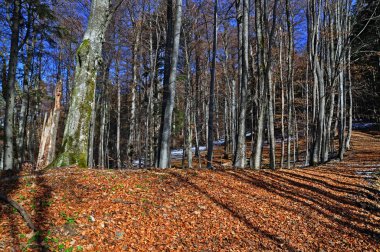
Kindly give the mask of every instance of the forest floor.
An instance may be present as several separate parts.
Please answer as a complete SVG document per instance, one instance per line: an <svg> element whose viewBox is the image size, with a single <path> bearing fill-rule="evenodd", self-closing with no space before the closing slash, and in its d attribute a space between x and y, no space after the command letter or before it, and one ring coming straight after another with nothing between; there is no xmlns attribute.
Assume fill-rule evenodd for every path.
<svg viewBox="0 0 380 252"><path fill-rule="evenodd" d="M380 251L380 181L376 176L380 169L380 135L359 132L355 132L353 138L353 148L342 163L334 161L318 167L271 171L233 170L182 170L178 169L126 171L67 168L36 172L23 171L16 175L3 174L0 178L0 193L15 200L29 212L39 232L32 232L17 211L0 201L0 251L195 251L256 251L260 250L281 251Z"/></svg>

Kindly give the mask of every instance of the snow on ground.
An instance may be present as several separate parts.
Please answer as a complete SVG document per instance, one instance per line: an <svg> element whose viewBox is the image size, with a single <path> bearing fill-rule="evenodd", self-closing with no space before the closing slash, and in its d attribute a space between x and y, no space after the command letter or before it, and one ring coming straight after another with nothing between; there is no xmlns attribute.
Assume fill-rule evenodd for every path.
<svg viewBox="0 0 380 252"><path fill-rule="evenodd" d="M375 123L370 123L366 122L368 123L362 122L355 122L354 124L353 122L352 129L357 130L364 129L368 129L373 127L379 124Z"/></svg>

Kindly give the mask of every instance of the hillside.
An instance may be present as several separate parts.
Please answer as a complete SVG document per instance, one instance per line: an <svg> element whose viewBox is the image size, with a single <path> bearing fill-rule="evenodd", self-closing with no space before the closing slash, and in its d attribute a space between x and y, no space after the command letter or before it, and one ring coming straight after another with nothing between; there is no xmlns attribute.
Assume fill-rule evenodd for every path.
<svg viewBox="0 0 380 252"><path fill-rule="evenodd" d="M0 192L17 201L30 213L38 231L33 234L19 214L8 205L0 203L0 251L36 251L44 249L54 251L253 251L261 250L310 251L378 251L380 247L380 195L373 175L380 170L380 136L355 132L353 140L354 151L349 152L345 162L331 162L319 167L289 170L268 171L234 170L182 170L178 169L126 171L81 169L77 168L53 169L39 173L30 174L26 171L12 177L2 175Z"/></svg>

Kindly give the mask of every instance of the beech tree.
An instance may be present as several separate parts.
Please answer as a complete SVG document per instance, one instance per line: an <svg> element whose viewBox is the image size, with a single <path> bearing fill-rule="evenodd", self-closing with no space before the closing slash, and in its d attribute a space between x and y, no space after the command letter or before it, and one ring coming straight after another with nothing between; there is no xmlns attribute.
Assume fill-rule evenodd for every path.
<svg viewBox="0 0 380 252"><path fill-rule="evenodd" d="M218 25L218 1L216 0L214 2L214 8L213 31L213 41L212 58L210 86L209 95L209 101L208 124L208 140L207 163L207 168L212 168L213 153L214 139L214 115L215 97L215 93L214 88L215 90L216 72L216 53L217 47Z"/></svg>
<svg viewBox="0 0 380 252"><path fill-rule="evenodd" d="M234 156L234 166L241 168L244 168L246 165L246 129L245 125L246 123L247 98L247 93L249 64L248 56L249 44L249 6L249 0L244 0L239 3L242 12L242 16L237 19L242 23L241 30L238 31L242 33L241 38L243 39L240 43L241 58L242 68L240 79L240 109L238 127L236 152Z"/></svg>
<svg viewBox="0 0 380 252"><path fill-rule="evenodd" d="M86 31L84 35L83 40L77 51L76 56L77 63L75 71L74 87L72 92L68 114L66 121L62 145L62 149L57 158L51 165L61 167L59 166L77 165L81 167L87 166L88 156L89 132L92 112L95 101L95 93L97 72L102 60L102 48L106 31L112 17L113 9L111 0L93 0L91 3L91 12Z"/></svg>
<svg viewBox="0 0 380 252"><path fill-rule="evenodd" d="M14 147L13 138L14 116L15 96L16 74L16 70L18 62L19 42L20 19L21 5L21 1L15 0L13 4L11 27L11 43L9 60L7 76L6 87L4 95L6 101L5 116L5 133L3 167L4 170L10 170L14 168Z"/></svg>
<svg viewBox="0 0 380 252"><path fill-rule="evenodd" d="M173 7L172 0L167 0L167 31L166 40L165 63L164 90L162 112L160 142L159 156L158 163L158 167L162 168L166 168L170 167L170 144L172 124L172 118L173 114L176 84L176 76L180 36L181 32L182 12L182 0L176 0L174 24L173 21Z"/></svg>

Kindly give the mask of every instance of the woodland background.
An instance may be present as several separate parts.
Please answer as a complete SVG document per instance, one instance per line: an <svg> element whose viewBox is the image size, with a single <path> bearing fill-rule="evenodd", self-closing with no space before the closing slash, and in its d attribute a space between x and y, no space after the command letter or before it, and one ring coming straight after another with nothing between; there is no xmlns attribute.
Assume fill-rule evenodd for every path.
<svg viewBox="0 0 380 252"><path fill-rule="evenodd" d="M70 104L78 94L73 89L81 83L75 77L80 65L80 50L86 28L91 31L91 6L94 12L92 19L100 22L102 13L111 17L101 35L96 57L85 59L95 65L89 70L97 72L91 98L81 104L90 104L91 116L79 116L89 125L74 138L86 138L79 149L70 152L86 157L81 162L77 157L64 165L77 164L94 167L170 167L169 160L181 160L172 165L186 167L215 166L212 155L215 144L221 156L219 164L228 166L261 168L261 161L272 168L290 166L299 161L306 165L324 162L335 157L343 158L344 151L349 148L353 122L375 122L379 120L379 1L320 0L298 1L285 0L223 1L94 1L64 1L21 0L0 2L0 55L2 67L1 119L4 169L17 168L24 162L31 162L42 168L69 150L63 140L65 125L70 125L71 119L67 120ZM108 5L104 10L95 11L98 4ZM77 103L71 111L80 110ZM338 142L338 146L334 146L334 137ZM208 154L201 153L207 148Z"/></svg>

